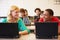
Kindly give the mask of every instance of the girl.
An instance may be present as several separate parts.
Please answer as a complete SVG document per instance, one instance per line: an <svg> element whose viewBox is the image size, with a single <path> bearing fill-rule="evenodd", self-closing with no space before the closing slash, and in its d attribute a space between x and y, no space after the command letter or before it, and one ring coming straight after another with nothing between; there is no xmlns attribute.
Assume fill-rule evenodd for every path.
<svg viewBox="0 0 60 40"><path fill-rule="evenodd" d="M27 34L31 31L27 29L23 22L21 18L19 18L19 8L16 6L11 6L10 13L9 13L7 18L2 21L4 23L8 23L6 22L11 23L18 23L18 26L19 34L23 35L21 34Z"/></svg>

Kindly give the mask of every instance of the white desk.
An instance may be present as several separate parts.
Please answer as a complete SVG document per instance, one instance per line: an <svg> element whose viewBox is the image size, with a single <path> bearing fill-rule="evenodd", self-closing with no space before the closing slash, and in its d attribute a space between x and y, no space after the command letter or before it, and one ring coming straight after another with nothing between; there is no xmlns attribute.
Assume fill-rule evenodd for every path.
<svg viewBox="0 0 60 40"><path fill-rule="evenodd" d="M0 40L35 40L36 38L35 39L35 34L31 33L27 35L21 35L21 37L17 39L1 39L0 37Z"/></svg>
<svg viewBox="0 0 60 40"><path fill-rule="evenodd" d="M18 40L37 40L35 34L33 33L28 34L30 35L22 35L20 39ZM41 40L58 40L56 39L38 39Z"/></svg>
<svg viewBox="0 0 60 40"><path fill-rule="evenodd" d="M36 38L34 33L31 33L27 35L21 35L21 37L17 39L0 39L0 40L36 40ZM40 39L40 40L55 40L55 39ZM59 40L60 37L58 39ZM57 39L56 40L57 40Z"/></svg>
<svg viewBox="0 0 60 40"><path fill-rule="evenodd" d="M35 26L27 26L27 28L31 30L35 30Z"/></svg>
<svg viewBox="0 0 60 40"><path fill-rule="evenodd" d="M35 34L33 33L31 33L27 35L22 35L20 39L21 40L35 40L36 38L35 39Z"/></svg>

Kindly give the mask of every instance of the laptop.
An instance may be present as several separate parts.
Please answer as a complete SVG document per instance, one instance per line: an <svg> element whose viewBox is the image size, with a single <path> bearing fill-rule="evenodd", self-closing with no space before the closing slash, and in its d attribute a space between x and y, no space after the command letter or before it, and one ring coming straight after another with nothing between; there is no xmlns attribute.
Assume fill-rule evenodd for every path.
<svg viewBox="0 0 60 40"><path fill-rule="evenodd" d="M0 38L19 38L20 34L19 36L18 25L17 23L0 23Z"/></svg>
<svg viewBox="0 0 60 40"><path fill-rule="evenodd" d="M56 39L57 40L58 36L58 23L56 22L45 22L39 23L41 22L37 22L35 23L36 29L36 38L37 40L40 39L48 39L46 40L51 39Z"/></svg>

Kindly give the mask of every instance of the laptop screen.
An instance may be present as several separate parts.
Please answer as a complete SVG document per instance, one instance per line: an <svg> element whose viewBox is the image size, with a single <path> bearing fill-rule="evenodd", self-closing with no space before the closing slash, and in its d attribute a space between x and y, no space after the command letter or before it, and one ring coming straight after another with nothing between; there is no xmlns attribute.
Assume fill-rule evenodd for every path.
<svg viewBox="0 0 60 40"><path fill-rule="evenodd" d="M56 22L42 22L44 23L37 22L39 23L35 23L36 29L36 38L44 39L48 39L54 37L52 38L56 38L58 35L58 23Z"/></svg>
<svg viewBox="0 0 60 40"><path fill-rule="evenodd" d="M18 26L18 24L16 23L0 23L0 37L15 37L19 35Z"/></svg>

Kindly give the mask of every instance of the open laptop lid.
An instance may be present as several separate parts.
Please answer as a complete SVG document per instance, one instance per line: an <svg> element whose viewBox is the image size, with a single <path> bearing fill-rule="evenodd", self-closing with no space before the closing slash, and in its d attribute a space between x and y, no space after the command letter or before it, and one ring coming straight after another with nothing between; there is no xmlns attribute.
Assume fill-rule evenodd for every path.
<svg viewBox="0 0 60 40"><path fill-rule="evenodd" d="M36 29L36 38L43 39L51 39L53 36L53 38L57 38L58 34L58 23L56 22L47 22L39 23L41 22L37 22L35 23Z"/></svg>
<svg viewBox="0 0 60 40"><path fill-rule="evenodd" d="M0 23L0 38L18 38L19 36L18 24L16 23Z"/></svg>

